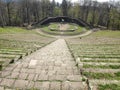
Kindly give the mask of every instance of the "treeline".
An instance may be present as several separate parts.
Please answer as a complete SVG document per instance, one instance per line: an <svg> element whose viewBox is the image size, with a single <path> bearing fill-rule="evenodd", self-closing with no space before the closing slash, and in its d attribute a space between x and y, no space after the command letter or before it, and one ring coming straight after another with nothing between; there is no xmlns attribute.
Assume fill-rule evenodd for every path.
<svg viewBox="0 0 120 90"><path fill-rule="evenodd" d="M75 3L71 3L70 0L63 0L62 3L62 4L55 2L55 0L49 1L51 0L0 0L0 26L4 27L5 26L26 26L31 24L35 22L37 22L46 17L63 16L69 16L75 18L80 18L92 25L95 26L99 26L106 27L109 29L120 29L120 1L116 1L112 0L112 2L98 3L100 2L89 0L80 0L80 2Z"/></svg>

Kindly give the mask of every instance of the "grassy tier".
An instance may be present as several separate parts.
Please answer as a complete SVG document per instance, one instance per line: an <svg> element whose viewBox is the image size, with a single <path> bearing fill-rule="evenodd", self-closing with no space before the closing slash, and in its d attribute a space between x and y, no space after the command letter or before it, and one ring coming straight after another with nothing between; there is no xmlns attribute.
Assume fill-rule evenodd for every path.
<svg viewBox="0 0 120 90"><path fill-rule="evenodd" d="M120 90L120 84L108 84L104 85L100 85L98 86L98 90Z"/></svg>
<svg viewBox="0 0 120 90"><path fill-rule="evenodd" d="M104 65L93 65L85 64L84 63L83 68L96 68L109 69L120 69L120 65L106 65L108 64Z"/></svg>
<svg viewBox="0 0 120 90"><path fill-rule="evenodd" d="M60 30L59 25L59 23L53 23L45 26L41 26L43 27L41 28L43 32L54 35L75 35L85 32L85 28L84 27L80 27L80 26L73 24L69 24L68 22L67 26L68 25L66 29L67 30ZM64 24L63 23L63 25L64 25Z"/></svg>
<svg viewBox="0 0 120 90"><path fill-rule="evenodd" d="M41 35L42 34L37 33L37 31L33 30L27 30L23 28L17 27L6 27L4 28L0 28L0 68L7 66L8 64L25 56L30 54L30 53L35 51L39 49L43 46L55 40L55 39L50 37Z"/></svg>
<svg viewBox="0 0 120 90"><path fill-rule="evenodd" d="M91 60L81 60L81 62L99 62L97 63L101 62L112 63L120 63L120 59L107 59L109 58L105 59L100 59L96 58L98 59L95 58Z"/></svg>
<svg viewBox="0 0 120 90"><path fill-rule="evenodd" d="M102 79L115 80L120 80L120 72L112 73L106 73L102 72L104 73L100 73L88 72L84 72L83 75L85 75L87 78L92 79Z"/></svg>
<svg viewBox="0 0 120 90"><path fill-rule="evenodd" d="M88 78L91 84L95 89L97 86L97 90L118 90L120 89L120 85L118 84L110 84L109 80L114 83L120 81L120 46L120 31L116 31L104 30L105 31L100 31L94 32L90 35L85 37L79 38L68 39L66 40L70 49L72 52L72 53L76 59L76 63L78 63L78 67L80 68L82 75ZM103 84L102 86L101 82L105 82ZM96 80L98 81L96 84Z"/></svg>

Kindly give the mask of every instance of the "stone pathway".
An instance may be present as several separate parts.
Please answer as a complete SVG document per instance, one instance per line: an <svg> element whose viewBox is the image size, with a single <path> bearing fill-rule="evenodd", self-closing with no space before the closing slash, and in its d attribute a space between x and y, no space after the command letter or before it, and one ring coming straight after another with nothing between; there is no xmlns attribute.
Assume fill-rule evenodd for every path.
<svg viewBox="0 0 120 90"><path fill-rule="evenodd" d="M60 28L60 30L66 30L71 26L68 24L59 24Z"/></svg>
<svg viewBox="0 0 120 90"><path fill-rule="evenodd" d="M1 71L0 78L0 90L87 90L87 87L85 83L83 81L82 83L82 78L75 64L75 62L69 51L69 50L64 39L58 39L58 40L46 46L34 53L26 57L22 60L13 64L9 65L5 70Z"/></svg>

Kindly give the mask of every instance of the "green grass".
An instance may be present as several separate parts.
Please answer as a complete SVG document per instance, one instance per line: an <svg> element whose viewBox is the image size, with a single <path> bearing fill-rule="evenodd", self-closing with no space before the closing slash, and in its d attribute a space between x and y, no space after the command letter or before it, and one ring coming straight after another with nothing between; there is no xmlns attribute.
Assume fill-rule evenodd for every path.
<svg viewBox="0 0 120 90"><path fill-rule="evenodd" d="M91 79L109 79L113 78L113 75L108 73L99 73L87 72L82 73L87 77Z"/></svg>
<svg viewBox="0 0 120 90"><path fill-rule="evenodd" d="M93 79L102 79L115 80L120 80L120 72L114 73L101 73L87 72L82 73L88 78Z"/></svg>
<svg viewBox="0 0 120 90"><path fill-rule="evenodd" d="M78 57L87 58L104 58L102 59L107 58L116 58L120 59L120 56L110 55L112 56L108 55L100 55L102 56L96 55L78 55Z"/></svg>
<svg viewBox="0 0 120 90"><path fill-rule="evenodd" d="M69 24L69 26L68 30L72 30L73 28L73 30L78 28L79 26L75 24ZM79 27L79 29L80 29L80 28Z"/></svg>
<svg viewBox="0 0 120 90"><path fill-rule="evenodd" d="M21 51L21 49L24 50L28 49L27 50L29 49L36 48L34 45L38 45L43 46L44 44L45 43L35 42L30 42L22 41L10 40L0 39L0 49L3 49L3 51L11 51L11 50L16 51L14 50L19 51ZM5 49L6 49L7 50L5 50Z"/></svg>
<svg viewBox="0 0 120 90"><path fill-rule="evenodd" d="M120 77L120 72L118 72L113 74L115 74L115 76Z"/></svg>
<svg viewBox="0 0 120 90"><path fill-rule="evenodd" d="M114 84L108 84L104 85L98 85L98 90L120 90L120 85Z"/></svg>
<svg viewBox="0 0 120 90"><path fill-rule="evenodd" d="M113 31L109 30L105 30L103 31L99 31L92 34L92 36L105 37L118 38L120 38L120 31Z"/></svg>
<svg viewBox="0 0 120 90"><path fill-rule="evenodd" d="M83 68L95 68L108 69L120 69L120 65L93 65L85 64L84 63Z"/></svg>
<svg viewBox="0 0 120 90"><path fill-rule="evenodd" d="M9 34L13 33L11 34L20 33L27 33L25 34L29 33L31 33L35 32L31 30L27 30L23 28L17 27L3 27L5 28L0 28L0 34Z"/></svg>
<svg viewBox="0 0 120 90"><path fill-rule="evenodd" d="M111 60L113 59L109 60L103 60L105 59L101 60L80 60L83 62L99 62L97 63L102 62L107 62L110 63L108 62L116 63L120 63L120 62L119 58L118 60Z"/></svg>
<svg viewBox="0 0 120 90"><path fill-rule="evenodd" d="M56 23L51 23L49 26L49 27L54 29L58 29L58 24Z"/></svg>
<svg viewBox="0 0 120 90"><path fill-rule="evenodd" d="M42 30L46 32L51 33L59 34L59 32L53 31L51 31L48 27L48 25L44 26L42 26Z"/></svg>

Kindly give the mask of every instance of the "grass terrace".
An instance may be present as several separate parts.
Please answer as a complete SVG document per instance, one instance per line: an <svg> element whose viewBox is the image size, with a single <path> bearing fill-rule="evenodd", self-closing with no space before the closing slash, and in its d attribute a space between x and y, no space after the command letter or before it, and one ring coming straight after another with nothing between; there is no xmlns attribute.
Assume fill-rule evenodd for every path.
<svg viewBox="0 0 120 90"><path fill-rule="evenodd" d="M100 90L120 90L120 84L108 84L104 85L99 85L98 88Z"/></svg>
<svg viewBox="0 0 120 90"><path fill-rule="evenodd" d="M27 30L23 28L15 27L6 27L4 28L0 28L0 69L2 69L8 65L10 63L12 63L21 58L27 55L28 55L33 52L45 45L53 41L54 40L56 39L50 38L51 37L41 35L34 30Z"/></svg>
<svg viewBox="0 0 120 90"><path fill-rule="evenodd" d="M101 79L106 80L104 79L111 80L120 80L120 72L112 73L106 73L102 72L104 73L100 73L88 72L84 72L83 75L84 75L90 79Z"/></svg>
<svg viewBox="0 0 120 90"><path fill-rule="evenodd" d="M77 58L79 58L77 62L78 67L79 65L83 64L82 68L81 65L80 67L82 70L83 76L86 76L89 80L90 81L92 86L95 87L97 87L97 90L119 90L120 87L119 84L117 86L116 82L119 83L120 83L120 31L112 31L107 30L103 31L100 31L94 32L90 35L85 37L70 39L65 40L67 41L69 47L73 54L77 61Z"/></svg>
<svg viewBox="0 0 120 90"><path fill-rule="evenodd" d="M51 24L44 26L42 26L42 31L48 33L48 34L57 35L76 35L82 33L86 31L86 29L75 24L69 23L63 23L65 24L57 23L51 23Z"/></svg>
<svg viewBox="0 0 120 90"><path fill-rule="evenodd" d="M60 23L50 23L49 28L52 28L58 30L58 24Z"/></svg>
<svg viewBox="0 0 120 90"><path fill-rule="evenodd" d="M108 64L104 65L94 65L94 62L92 65L86 64L83 65L83 68L96 68L109 69L120 69L120 65L114 65L114 62L113 65L106 65Z"/></svg>

